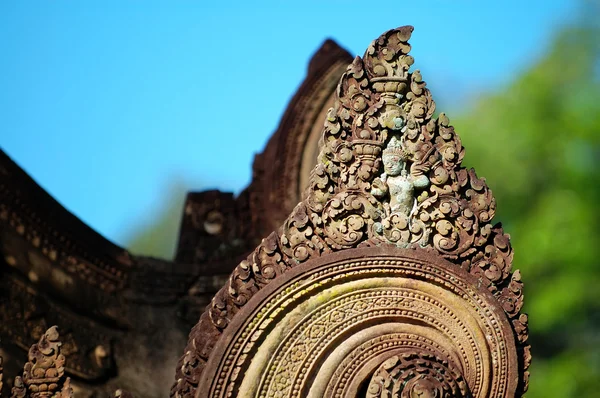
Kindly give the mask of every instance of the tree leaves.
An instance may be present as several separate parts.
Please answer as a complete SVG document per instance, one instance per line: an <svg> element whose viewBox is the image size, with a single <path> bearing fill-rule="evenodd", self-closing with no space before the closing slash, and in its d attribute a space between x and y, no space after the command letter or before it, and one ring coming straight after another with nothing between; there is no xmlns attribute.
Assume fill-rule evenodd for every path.
<svg viewBox="0 0 600 398"><path fill-rule="evenodd" d="M600 65L600 31L596 26L566 27L559 31L547 55L519 76L500 93L484 95L454 124L467 150L465 164L477 167L479 174L484 175L497 198L498 212L497 218L511 234L515 255L514 266L522 270L525 286L525 311L530 313L531 344L533 353L532 376L528 397L569 396L591 396L600 389L600 346L581 336L596 336L600 329L600 316L589 316L600 313L600 206L600 84L596 71Z"/></svg>

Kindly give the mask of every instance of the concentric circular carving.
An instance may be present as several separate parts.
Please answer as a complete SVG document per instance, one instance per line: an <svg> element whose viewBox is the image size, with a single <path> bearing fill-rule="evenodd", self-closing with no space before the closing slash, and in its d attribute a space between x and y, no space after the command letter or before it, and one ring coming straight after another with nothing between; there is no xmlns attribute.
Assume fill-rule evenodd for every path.
<svg viewBox="0 0 600 398"><path fill-rule="evenodd" d="M464 397L468 396L466 385L461 375L456 373L454 369L448 367L448 363L432 354L407 352L402 354L393 356L385 360L374 373L367 387L366 398L386 398L390 397L413 398L439 398Z"/></svg>
<svg viewBox="0 0 600 398"><path fill-rule="evenodd" d="M313 170L305 194L280 228L266 237L258 247L235 268L225 286L218 292L192 331L177 372L172 397L187 397L198 394L256 396L364 396L371 376L386 359L407 352L382 350L362 362L353 363L336 382L332 377L348 355L360 355L360 347L375 346L378 337L407 334L426 337L432 346L442 347L446 350L415 350L433 355L461 375L471 395L485 397L520 396L527 390L530 358L526 314L520 313L523 303L521 273L512 270L513 253L509 238L500 225L491 224L497 204L484 179L461 165L465 150L445 113L434 119L435 104L419 70L409 71L414 59L409 55L412 27L407 26L385 32L369 46L363 57L356 57L340 78L333 107L325 118L318 163ZM383 246L387 249L375 249L339 254L354 249ZM427 250L428 256L399 249ZM414 390L417 395L439 390ZM374 326L390 329L374 332Z"/></svg>
<svg viewBox="0 0 600 398"><path fill-rule="evenodd" d="M277 278L255 295L233 319L211 353L197 392L198 397L461 397L514 397L518 381L517 353L510 324L500 305L486 289L478 287L476 279L456 266L429 252L392 247L380 248L375 247L342 251L304 263Z"/></svg>

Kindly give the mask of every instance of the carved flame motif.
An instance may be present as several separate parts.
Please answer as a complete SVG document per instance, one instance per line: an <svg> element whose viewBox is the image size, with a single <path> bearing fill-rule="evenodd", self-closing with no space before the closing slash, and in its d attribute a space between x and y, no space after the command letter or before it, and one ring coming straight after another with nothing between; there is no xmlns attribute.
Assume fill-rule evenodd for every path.
<svg viewBox="0 0 600 398"><path fill-rule="evenodd" d="M44 333L37 344L33 344L29 350L28 358L28 362L25 364L22 377L16 376L12 392L12 397L43 398L43 397L64 398L73 398L73 391L70 385L70 379L64 377L64 369L65 359L64 355L60 353L61 342L59 340L59 334L56 326L53 326Z"/></svg>
<svg viewBox="0 0 600 398"><path fill-rule="evenodd" d="M527 342L527 316L520 313L522 305L522 285L519 272L511 273L513 254L509 239L500 226L490 224L495 212L495 200L484 179L461 166L464 148L445 114L433 119L435 104L419 71L408 71L415 60L409 55L412 27L408 26L386 32L371 44L362 58L357 56L340 79L335 106L330 110L325 121L318 164L314 168L304 197L278 231L274 232L245 260L234 271L225 287L219 291L192 331L185 354L180 361L172 396L194 397L207 361L222 334L249 300L274 280L300 264L340 250L390 245L394 249L421 248L436 255L478 279L478 285L486 288L503 309L517 342L520 381L517 396L526 390L530 357ZM412 396L424 396L420 389L440 391L441 396L448 396L445 391L463 391L458 378L436 384L426 376L414 386Z"/></svg>

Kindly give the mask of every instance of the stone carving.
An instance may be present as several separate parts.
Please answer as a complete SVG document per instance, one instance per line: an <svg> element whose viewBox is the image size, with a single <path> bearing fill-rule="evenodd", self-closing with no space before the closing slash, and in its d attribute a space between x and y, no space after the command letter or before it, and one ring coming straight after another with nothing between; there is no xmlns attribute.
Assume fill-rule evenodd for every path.
<svg viewBox="0 0 600 398"><path fill-rule="evenodd" d="M178 250L174 262L137 256L105 239L66 210L0 149L0 312L0 349L15 355L6 356L4 395L10 395L9 385L23 363L13 363L21 350L23 356L51 325L57 324L61 330L62 352L68 358L64 373L73 377L73 387L79 395L107 396L122 385L137 395L151 398L165 396L172 378L172 365L186 340L189 329L196 323L204 307L227 280L232 269L271 231L284 220L298 201L316 159L323 115L333 102L333 94L339 78L352 58L347 52L329 39L312 58L304 81L288 105L281 122L262 153L255 157L252 182L238 198L230 194L214 191L189 194L183 216ZM145 363L144 371L152 376L144 377L138 372L140 361Z"/></svg>
<svg viewBox="0 0 600 398"><path fill-rule="evenodd" d="M429 235L423 222L412 217L417 207L417 191L429 187L430 181L426 174L432 167L423 162L414 162L408 168L409 155L396 135L393 135L382 155L384 167L384 173L373 181L371 194L383 202L385 216L381 223L375 223L375 232L384 236L388 241L393 242L400 246L408 246L408 238L400 232L404 229L414 232L423 232L419 236L419 243L425 247ZM403 119L396 117L393 129L399 129L403 124Z"/></svg>
<svg viewBox="0 0 600 398"><path fill-rule="evenodd" d="M356 397L365 385L377 380L377 369L386 361L399 355L420 371L423 366L428 367L420 373L426 380L435 375L444 375L440 388L460 391L462 395L452 396L498 397L514 396L518 378L515 341L510 324L491 292L477 285L476 277L425 250L402 249L387 246L351 249L308 261L296 267L259 292L227 327L224 343L215 346L198 386L199 397L251 396L322 397Z"/></svg>
<svg viewBox="0 0 600 398"><path fill-rule="evenodd" d="M448 276L443 272L456 272L448 284L462 283L472 296L452 289L457 299L433 305L433 297L417 297L417 292L401 293L408 286L401 283L381 300L392 303L366 314L367 323L381 315L412 319L426 329L408 339L410 344L426 344L419 349L404 351L395 377L402 380L407 361L421 370L404 388L416 394L434 392L447 396L507 397L520 395L526 390L530 357L527 341L527 316L522 313L522 283L518 271L511 273L513 252L508 238L501 226L490 223L495 213L495 199L483 179L461 165L465 150L445 114L433 119L435 105L419 71L408 71L415 60L409 55L412 27L404 27L384 33L370 45L362 58L356 57L342 76L337 89L335 103L326 116L319 158L303 198L280 228L271 234L235 268L225 286L217 293L190 334L188 345L178 366L177 379L170 395L177 397L208 396L304 396L311 391L331 391L325 396L357 396L338 392L351 387L356 394L381 364L391 358L385 355L341 384L340 388L327 390L331 378L309 382L307 378L337 345L321 340L332 334L324 331L345 312L330 310L327 321L314 320L314 327L285 345L269 345L270 338L286 337L288 329L278 329L282 334L261 332L280 325L300 325L277 320L261 303L279 303L272 308L285 308L286 300L294 302L295 296L285 295L295 287L284 283L300 269L306 271L348 249L360 248L360 258L370 258L377 253L416 260L407 253L427 252L431 256L426 264L393 263L412 270L405 278L430 280L429 284L437 285ZM262 347L287 347L280 355L271 351L263 357L266 368L252 360L252 351L259 355ZM381 286L366 291L361 299L378 296ZM473 329L453 323L466 319L480 325ZM314 276L304 287L308 292L317 289ZM443 372L445 378L432 380L431 371L420 368ZM426 347L442 347L456 346L450 353ZM315 345L307 346L312 329L316 335ZM358 330L357 323L348 324L344 330ZM343 334L337 335L340 341L354 338ZM456 313L464 306L469 314ZM356 272L372 273L369 267ZM300 311L297 320L309 314ZM382 367L379 376L391 368ZM356 305L372 305L358 300ZM375 269L380 263L369 263ZM432 310L437 316L429 319Z"/></svg>
<svg viewBox="0 0 600 398"><path fill-rule="evenodd" d="M462 379L460 375L454 373L447 368L448 363L430 354L404 353L385 360L375 372L368 386L366 398L385 398L394 396L411 397L434 397L447 398L468 396L466 383Z"/></svg>
<svg viewBox="0 0 600 398"><path fill-rule="evenodd" d="M32 345L29 350L28 356L28 360L25 364L22 375L15 377L11 391L11 398L75 398L74 390L71 386L71 379L65 375L65 366L66 358L61 352L62 343L59 339L58 331L56 326L53 326L44 333L37 343ZM129 398L134 398L131 394L126 391L120 389L114 392L114 397ZM0 357L0 397L2 389L2 357Z"/></svg>
<svg viewBox="0 0 600 398"><path fill-rule="evenodd" d="M322 93L294 104L301 110L284 117L283 125L300 125L298 134L281 137L282 145L258 158L255 164L255 183L237 199L215 192L212 206L191 206L184 218L194 233L182 235L180 254L191 262L216 261L213 267L226 267L226 254L211 249L223 246L241 255L257 236L267 236L250 255L239 263L191 332L186 351L179 364L172 396L348 397L363 396L459 396L492 397L520 396L527 388L529 352L526 314L522 314L522 283L519 271L511 272L513 254L509 239L500 226L491 224L496 203L484 180L460 165L465 151L444 113L433 119L435 105L418 71L409 71L414 61L409 54L411 26L387 32L370 45L364 56L355 58L341 78L322 131L319 157L302 199L277 231L267 234L292 202L297 202L307 158L288 150L305 144L307 128L330 98ZM153 329L153 324L135 309L175 303L201 268L194 266L172 269L169 262L133 256L103 240L100 249L91 250L95 235L80 225L68 234L59 233L65 220L43 221L44 214L61 206L48 200L39 203L26 196L36 191L11 190L17 174L9 162L0 165L0 228L8 286L3 300L20 304L3 307L2 320L25 319L42 338L32 348L22 376L14 379L13 397L69 397L73 395L55 327L43 332L51 318L46 312L61 313L60 321L75 324L66 334L80 377L98 377L113 363L109 344L92 344L117 337L116 330L87 339L86 320L49 304L50 311L40 311L39 293L24 287L41 279L50 282L47 294L71 302L78 311L87 310L115 329ZM312 75L314 79L334 80L338 64ZM265 205L279 197L283 200L275 215L265 217ZM191 289L207 291L207 283L198 279ZM280 167L265 168L282 152ZM28 345L19 332L9 337ZM119 389L114 396L129 397L129 393Z"/></svg>
<svg viewBox="0 0 600 398"><path fill-rule="evenodd" d="M263 238L280 225L300 199L318 155L318 143L321 131L323 114L333 103L332 95L339 79L352 57L334 42L328 39L311 59L306 78L290 102L277 129L268 142L263 152L255 156L251 184L235 199L232 194L215 191L189 193L186 201L176 258L178 262L215 264L230 260L220 268L227 268L223 275L227 276L239 261L255 248ZM216 228L215 218L219 220L218 232L210 232Z"/></svg>
<svg viewBox="0 0 600 398"><path fill-rule="evenodd" d="M429 184L429 180L423 169L414 164L409 173L407 167L408 155L397 138L394 135L383 152L382 158L384 166L384 173L379 177L374 180L371 194L381 200L385 198L389 195L389 204L387 213L400 213L408 217L414 208L416 198L415 193L416 190L426 188ZM384 202L384 208L387 203Z"/></svg>
<svg viewBox="0 0 600 398"><path fill-rule="evenodd" d="M73 391L70 385L70 378L64 376L64 372L65 356L59 351L62 343L58 340L59 336L57 328L53 326L44 333L37 344L32 345L29 351L28 360L24 366L23 375L15 378L11 397L41 398L45 397L62 398L73 398Z"/></svg>
<svg viewBox="0 0 600 398"><path fill-rule="evenodd" d="M69 357L69 364L64 366L73 374L77 374L81 378L91 379L104 377L110 370L112 353L110 350L111 340L107 333L106 329L97 323L87 322L55 305L43 296L35 293L21 282L12 279L5 274L0 282L0 334L12 339L20 347L26 350L31 346L31 342L39 340L51 324L61 324L62 353ZM103 350L103 355L90 355L99 347Z"/></svg>
<svg viewBox="0 0 600 398"><path fill-rule="evenodd" d="M27 396L27 390L25 386L21 377L17 376L14 381L14 385L12 389L11 390L11 398L23 398Z"/></svg>

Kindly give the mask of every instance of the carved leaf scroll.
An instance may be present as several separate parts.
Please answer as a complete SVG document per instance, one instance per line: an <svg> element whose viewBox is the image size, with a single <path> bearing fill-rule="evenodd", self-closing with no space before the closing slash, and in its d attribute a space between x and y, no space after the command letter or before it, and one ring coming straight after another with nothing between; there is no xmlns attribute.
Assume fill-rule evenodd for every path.
<svg viewBox="0 0 600 398"><path fill-rule="evenodd" d="M318 163L313 170L304 198L280 228L264 239L257 249L235 269L226 285L216 295L192 331L184 355L180 361L171 396L194 397L207 362L217 342L237 315L257 293L300 264L340 250L378 246L389 246L396 249L421 248L436 255L475 277L495 298L503 310L517 342L520 378L516 396L526 391L530 357L527 342L527 316L520 313L523 297L519 271L511 273L513 253L508 236L499 224L492 225L496 202L484 179L462 166L464 148L445 114L433 119L435 104L419 71L409 71L415 60L409 55L412 27L406 26L384 33L370 45L362 58L357 56L340 79L335 104L325 120ZM463 391L460 380L452 376L452 380L435 386L445 391Z"/></svg>
<svg viewBox="0 0 600 398"><path fill-rule="evenodd" d="M402 353L401 355L395 355L388 359L376 370L369 383L366 398L384 398L396 396L417 397L432 397L447 398L468 396L465 382L460 375L455 375L447 367L447 363L431 354Z"/></svg>
<svg viewBox="0 0 600 398"><path fill-rule="evenodd" d="M66 377L64 373L65 356L59 351L62 344L59 340L59 335L56 325L46 331L41 337L38 343L32 345L28 354L28 360L24 366L23 375L15 378L13 387L11 393L11 397L18 398L43 398L47 397L58 398L72 398L74 395L70 383L70 378Z"/></svg>

